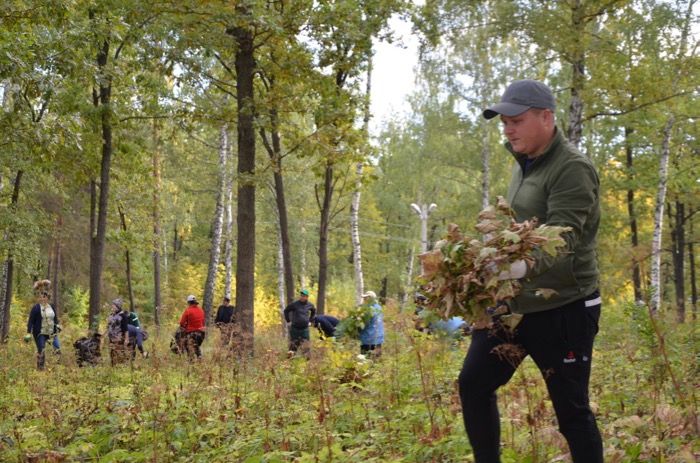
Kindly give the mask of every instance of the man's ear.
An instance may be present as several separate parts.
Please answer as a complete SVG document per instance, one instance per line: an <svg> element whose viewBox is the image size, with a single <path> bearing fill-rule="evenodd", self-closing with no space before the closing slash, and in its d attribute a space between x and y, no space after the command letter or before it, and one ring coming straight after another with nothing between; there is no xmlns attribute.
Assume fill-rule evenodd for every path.
<svg viewBox="0 0 700 463"><path fill-rule="evenodd" d="M550 110L547 109L542 112L545 121L549 124L553 126L554 126L555 121L554 120L554 112Z"/></svg>

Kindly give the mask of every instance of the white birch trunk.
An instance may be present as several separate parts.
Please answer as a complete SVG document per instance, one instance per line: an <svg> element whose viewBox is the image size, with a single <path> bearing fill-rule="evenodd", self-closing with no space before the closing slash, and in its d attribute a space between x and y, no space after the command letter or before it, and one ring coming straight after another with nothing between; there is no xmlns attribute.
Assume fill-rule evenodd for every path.
<svg viewBox="0 0 700 463"><path fill-rule="evenodd" d="M306 249L306 243L305 239L306 235L305 227L302 224L301 242L300 265L300 281L301 289L308 289L307 284L307 272Z"/></svg>
<svg viewBox="0 0 700 463"><path fill-rule="evenodd" d="M0 337L6 322L5 319L5 315L4 304L7 287L7 282L8 260L3 261L1 276L0 274ZM7 239L7 234L5 234L5 239Z"/></svg>
<svg viewBox="0 0 700 463"><path fill-rule="evenodd" d="M286 337L287 333L286 324L284 316L284 310L287 304L286 297L286 290L284 268L284 258L281 234L279 230L279 222L278 225L278 249L276 265L277 267L277 286L279 302L279 310L282 332Z"/></svg>
<svg viewBox="0 0 700 463"><path fill-rule="evenodd" d="M355 302L358 306L362 304L362 295L364 291L364 280L362 266L361 247L359 229L359 211L361 192L360 190L363 167L362 163L358 163L356 171L357 177L356 188L353 194L352 198L350 215L351 227L351 237L353 253L353 260L355 280Z"/></svg>
<svg viewBox="0 0 700 463"><path fill-rule="evenodd" d="M665 201L667 189L668 169L670 154L670 144L673 127L675 123L675 116L672 112L663 130L663 137L659 168L659 180L654 217L654 228L652 242L652 259L650 272L651 300L649 309L653 315L661 308L662 292L661 261L663 222ZM678 49L677 57L680 61L685 57L688 43L688 38L695 1L688 2ZM678 84L682 70L678 69L671 86L671 92L677 91Z"/></svg>
<svg viewBox="0 0 700 463"><path fill-rule="evenodd" d="M670 138L675 120L675 116L671 114L664 128L662 145L659 168L659 179L655 210L654 213L654 228L652 242L652 258L650 274L651 278L651 304L650 309L652 313L656 313L661 306L662 291L661 270L662 238L665 200L667 189Z"/></svg>
<svg viewBox="0 0 700 463"><path fill-rule="evenodd" d="M406 280L404 294L400 304L401 309L403 309L407 303L409 294L412 296L413 294L413 284L414 260L414 248L415 247L411 246L409 253L407 265L406 270ZM411 296L411 301L413 298Z"/></svg>
<svg viewBox="0 0 700 463"><path fill-rule="evenodd" d="M162 247L163 265L164 275L163 284L167 291L169 281L169 277L168 279L169 271L168 250L167 243L168 239L165 233L161 232Z"/></svg>
<svg viewBox="0 0 700 463"><path fill-rule="evenodd" d="M356 178L355 190L352 196L350 216L351 234L351 239L353 254L353 261L355 281L355 304L358 306L362 304L362 295L364 291L364 278L362 266L362 259L359 228L359 211L361 195L363 168L363 162L358 162L356 168ZM370 111L372 70L373 70L372 52L370 48L368 55L368 64L366 84L363 126L365 135L368 139L368 126L371 115ZM366 143L369 145L369 138Z"/></svg>
<svg viewBox="0 0 700 463"><path fill-rule="evenodd" d="M233 181L231 173L227 172L226 178L225 195L226 199L225 214L225 249L224 253L225 275L225 287L224 294L231 298L232 276L233 223L232 209L233 191ZM227 142L227 170L231 157L231 144Z"/></svg>
<svg viewBox="0 0 700 463"><path fill-rule="evenodd" d="M490 198L489 200L490 192L490 149L488 128L481 117L482 135L482 150L481 154L482 168L482 210L488 207L490 203Z"/></svg>
<svg viewBox="0 0 700 463"><path fill-rule="evenodd" d="M221 253L221 242L223 225L224 207L224 196L227 173L228 129L227 123L220 128L219 165L219 176L217 200L213 224L210 257L206 281L204 290L203 307L206 316L205 320L208 322L211 317L217 272Z"/></svg>

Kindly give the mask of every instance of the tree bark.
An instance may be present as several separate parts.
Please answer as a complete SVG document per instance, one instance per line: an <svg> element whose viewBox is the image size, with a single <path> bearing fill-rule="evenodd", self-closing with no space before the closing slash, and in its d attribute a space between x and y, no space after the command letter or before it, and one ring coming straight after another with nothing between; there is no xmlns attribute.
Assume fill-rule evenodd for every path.
<svg viewBox="0 0 700 463"><path fill-rule="evenodd" d="M585 81L585 61L584 46L581 42L585 34L585 22L584 18L585 12L581 0L574 0L572 8L572 36L576 43L576 47L572 54L571 67L572 71L571 94L567 135L568 140L576 146L579 146L582 135L583 102L581 95Z"/></svg>
<svg viewBox="0 0 700 463"><path fill-rule="evenodd" d="M693 237L695 236L693 232L693 221L690 219L689 226L689 235L691 239L688 243L688 260L691 288L691 296L692 316L693 320L697 320L697 303L698 297L696 273L694 249ZM691 217L693 216L695 211L691 209L689 215Z"/></svg>
<svg viewBox="0 0 700 463"><path fill-rule="evenodd" d="M660 309L662 297L661 260L664 205L666 196L668 175L669 154L672 131L675 121L675 115L672 111L663 130L663 137L659 165L659 180L654 217L654 226L651 251L652 255L651 274L651 298L650 311L653 315ZM689 35L694 2L688 2L684 19L684 23L679 42L676 56L680 59L686 56ZM672 92L676 90L681 76L680 68L674 77L669 90Z"/></svg>
<svg viewBox="0 0 700 463"><path fill-rule="evenodd" d="M288 303L287 301L291 302L294 299L287 299L284 266L284 260L282 238L278 227L278 245L277 262L278 284L279 312L281 324L281 329L283 336L287 337L287 332L286 321L284 315L284 309Z"/></svg>
<svg viewBox="0 0 700 463"><path fill-rule="evenodd" d="M178 235L178 227L177 218L174 223L173 230L173 261L177 261L177 254L181 242Z"/></svg>
<svg viewBox="0 0 700 463"><path fill-rule="evenodd" d="M273 174L275 198L277 210L277 216L282 249L282 255L283 273L285 285L285 299L290 302L294 300L295 295L293 271L289 233L288 216L286 202L284 183L282 172L282 151L281 140L279 132L279 115L277 109L273 107L269 110L270 124L270 133L271 143L267 142L267 137L263 127L260 131L266 150L273 166ZM270 77L269 82L270 88L274 88L275 80Z"/></svg>
<svg viewBox="0 0 700 463"><path fill-rule="evenodd" d="M352 196L350 214L351 236L351 240L353 255L353 262L355 281L355 304L358 306L362 304L362 295L364 291L364 276L362 266L362 257L359 227L359 212L361 195L363 168L363 162L358 162L356 166L356 178L355 190ZM368 125L371 115L370 111L371 93L371 88L373 65L372 54L371 49L368 55L368 64L365 95L363 123L364 134L366 138L367 147L369 145Z"/></svg>
<svg viewBox="0 0 700 463"><path fill-rule="evenodd" d="M353 255L353 262L355 281L355 305L362 305L362 295L364 291L364 278L362 266L362 259L359 226L359 211L361 195L361 179L363 171L363 165L360 161L356 167L356 176L357 174L356 188L353 193L350 212L351 232L351 239Z"/></svg>
<svg viewBox="0 0 700 463"><path fill-rule="evenodd" d="M224 294L230 297L232 288L233 270L232 260L233 254L233 227L232 204L232 185L227 192L225 215L225 226L224 261L225 271Z"/></svg>
<svg viewBox="0 0 700 463"><path fill-rule="evenodd" d="M482 148L481 152L482 170L482 209L487 208L490 204L490 163L491 151L489 141L489 131L483 118L480 118L480 125L482 129Z"/></svg>
<svg viewBox="0 0 700 463"><path fill-rule="evenodd" d="M233 234L233 192L233 179L231 161L231 143L227 143L227 169L225 198L225 233L224 256L225 273L224 290L224 294L229 297L231 296L233 268L232 264L233 242L232 244Z"/></svg>
<svg viewBox="0 0 700 463"><path fill-rule="evenodd" d="M675 292L677 321L682 324L685 320L685 274L684 270L685 256L685 230L684 223L685 219L684 214L685 206L680 201L675 200L675 213L670 205L668 212L672 226L671 232L672 244L673 279Z"/></svg>
<svg viewBox="0 0 700 463"><path fill-rule="evenodd" d="M634 189L631 185L627 191L627 205L629 220L631 244L632 244L632 277L634 292L634 299L636 303L640 304L643 300L641 270L639 260L639 247L637 223L635 210L634 193ZM630 127L625 127L624 129L628 182L634 182L634 174L633 165L634 161L633 150L630 137L634 130Z"/></svg>
<svg viewBox="0 0 700 463"><path fill-rule="evenodd" d="M308 274L306 252L307 252L305 239L306 235L306 229L302 222L301 229L301 238L300 261L300 270L299 275L300 284L301 288L308 288Z"/></svg>
<svg viewBox="0 0 700 463"><path fill-rule="evenodd" d="M152 244L154 296L154 323L158 331L160 327L160 313L162 305L161 286L161 256L160 252L161 232L160 202L161 198L161 164L160 141L159 127L157 122L154 122L154 142L152 158L154 187L153 192L152 216L153 222L153 237Z"/></svg>
<svg viewBox="0 0 700 463"><path fill-rule="evenodd" d="M131 311L133 311L135 306L134 303L134 298L132 282L131 262L130 257L130 253L128 245L125 245L125 254L126 274L127 290L129 301L129 306ZM127 229L125 214L121 205L118 205L118 211L122 230L126 235Z"/></svg>
<svg viewBox="0 0 700 463"><path fill-rule="evenodd" d="M98 74L97 78L99 90L93 92L93 100L101 115L100 122L101 126L102 148L99 199L97 213L96 234L91 236L90 247L90 270L89 285L90 289L89 302L89 329L98 330L101 299L101 282L104 260L104 251L106 235L111 159L113 153L112 138L112 127L111 116L112 112L110 104L112 85L107 69L108 56L110 48L109 40L104 40L97 55Z"/></svg>
<svg viewBox="0 0 700 463"><path fill-rule="evenodd" d="M204 290L203 307L205 314L205 319L208 323L211 319L214 294L221 252L221 245L224 214L225 188L227 183L227 163L228 139L228 125L224 124L220 130L219 159L219 178L217 192L216 206L213 223L212 236L210 251L210 256L206 281Z"/></svg>
<svg viewBox="0 0 700 463"><path fill-rule="evenodd" d="M238 154L237 237L236 300L236 304L241 314L242 341L244 350L252 354L253 350L254 324L255 256L256 219L255 202L256 191L255 180L255 138L254 115L254 92L255 52L253 32L248 24L241 24L226 31L235 38L237 45L235 59L238 119ZM242 23L251 18L251 13L244 4L236 7Z"/></svg>
<svg viewBox="0 0 700 463"><path fill-rule="evenodd" d="M6 343L8 338L11 319L11 313L10 309L13 293L13 278L14 262L12 250L11 246L8 252L8 256L4 264L3 273L2 290L0 293L0 304L2 304L0 308L0 342ZM23 172L22 170L18 170L15 178L10 205L10 212L12 215L16 211ZM11 244L13 237L15 230L9 230L5 237Z"/></svg>
<svg viewBox="0 0 700 463"><path fill-rule="evenodd" d="M401 300L401 308L403 309L408 301L409 296L413 296L414 288L413 282L414 262L414 248L412 245L409 251L408 259L406 267L406 273L405 288ZM413 300L413 297L410 298Z"/></svg>
<svg viewBox="0 0 700 463"><path fill-rule="evenodd" d="M52 273L48 278L52 281L53 289L53 304L56 315L60 320L62 305L61 291L62 291L61 277L62 245L61 234L63 222L63 218L60 214L56 221L56 233L54 250L53 254Z"/></svg>
<svg viewBox="0 0 700 463"><path fill-rule="evenodd" d="M663 132L663 140L659 163L659 179L655 209L654 214L654 224L651 254L652 259L651 266L651 298L650 309L651 313L656 313L661 306L662 294L661 267L662 238L663 226L664 208L667 188L670 140L673 126L675 121L675 116L671 115L665 125Z"/></svg>
<svg viewBox="0 0 700 463"><path fill-rule="evenodd" d="M325 314L325 297L327 278L328 256L328 237L330 224L331 202L334 188L333 185L334 170L332 165L329 160L326 165L324 176L324 182L323 199L321 207L321 213L319 235L319 270L318 279L317 314Z"/></svg>

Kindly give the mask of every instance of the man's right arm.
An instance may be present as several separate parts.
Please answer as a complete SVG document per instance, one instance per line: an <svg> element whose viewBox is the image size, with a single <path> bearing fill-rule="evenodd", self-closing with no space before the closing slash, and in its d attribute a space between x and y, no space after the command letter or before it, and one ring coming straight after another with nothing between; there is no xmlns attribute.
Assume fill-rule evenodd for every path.
<svg viewBox="0 0 700 463"><path fill-rule="evenodd" d="M36 317L36 306L37 305L33 306L30 312L30 315L28 319L27 328L27 333L32 333L32 329L35 317Z"/></svg>
<svg viewBox="0 0 700 463"><path fill-rule="evenodd" d="M287 305L283 312L285 320L288 324L290 321L289 314L293 309L293 303L290 303L292 304Z"/></svg>

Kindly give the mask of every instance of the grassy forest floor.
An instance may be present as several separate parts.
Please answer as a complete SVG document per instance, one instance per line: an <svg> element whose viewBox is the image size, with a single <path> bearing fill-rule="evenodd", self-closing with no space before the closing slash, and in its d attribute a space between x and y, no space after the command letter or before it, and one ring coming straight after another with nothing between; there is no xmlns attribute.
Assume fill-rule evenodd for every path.
<svg viewBox="0 0 700 463"><path fill-rule="evenodd" d="M76 329L62 333L64 352L60 359L48 353L46 372L35 371L34 344L22 344L19 322L9 344L0 348L0 462L76 461L123 462L461 462L473 461L462 423L455 381L470 339L456 343L415 332L410 314L390 312L385 316L387 336L382 357L375 361L357 360L358 344L349 340L336 343L314 339L311 359L287 359L285 342L275 331L257 333L255 357L244 362L229 359L216 350L217 334L211 333L205 344L203 361L192 364L168 351L169 332L145 342L152 356L111 369L105 347L101 366L78 369L70 342L83 334ZM594 355L591 393L604 441L607 462L700 462L697 404L700 362L696 321L679 326L663 322L665 360L655 333L643 309L606 306ZM570 462L563 438L559 435L543 382L534 364L528 359L499 395L502 419L503 462Z"/></svg>

